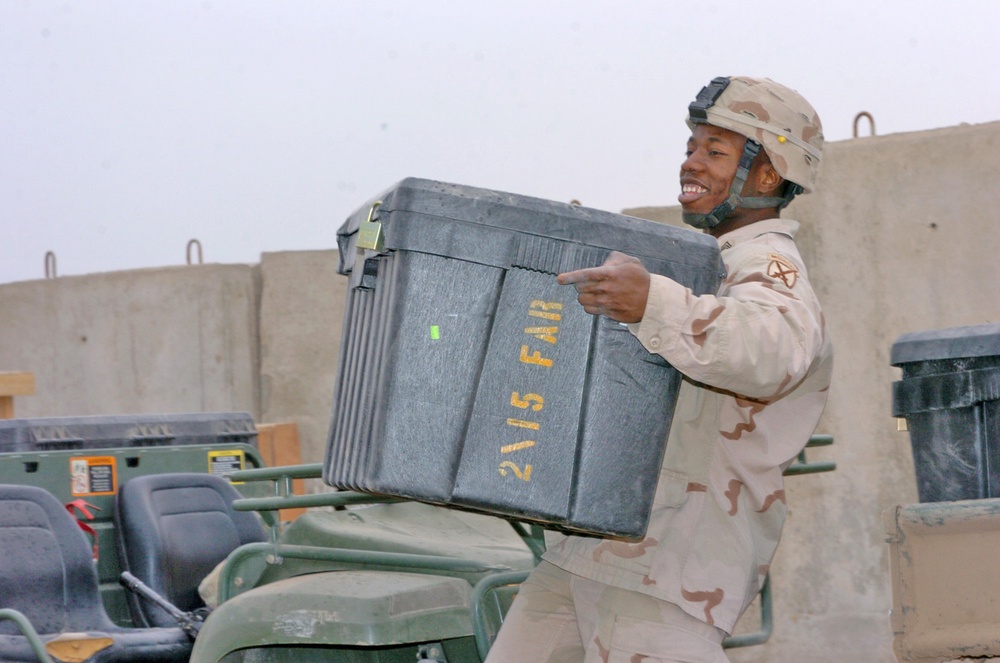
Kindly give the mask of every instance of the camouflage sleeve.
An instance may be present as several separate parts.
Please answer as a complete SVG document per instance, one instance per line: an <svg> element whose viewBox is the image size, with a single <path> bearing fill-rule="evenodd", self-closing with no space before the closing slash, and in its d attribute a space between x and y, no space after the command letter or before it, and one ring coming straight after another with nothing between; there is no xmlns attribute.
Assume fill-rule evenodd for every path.
<svg viewBox="0 0 1000 663"><path fill-rule="evenodd" d="M741 247L731 250L735 255L727 256L730 272L717 295L695 296L690 290L666 277L653 275L644 316L640 323L628 326L648 351L659 354L690 379L749 398L770 400L793 388L808 372L823 345L823 326L822 315L796 252L780 252L769 243L746 248Z"/></svg>

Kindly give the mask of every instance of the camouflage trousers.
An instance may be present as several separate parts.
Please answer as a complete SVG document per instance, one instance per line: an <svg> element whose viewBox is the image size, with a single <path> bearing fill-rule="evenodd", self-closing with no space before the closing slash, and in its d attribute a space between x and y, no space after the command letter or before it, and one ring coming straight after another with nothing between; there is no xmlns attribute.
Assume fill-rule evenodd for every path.
<svg viewBox="0 0 1000 663"><path fill-rule="evenodd" d="M729 663L721 645L724 632L687 614L674 604L640 593L612 587L577 576L543 560L522 585L485 663Z"/></svg>

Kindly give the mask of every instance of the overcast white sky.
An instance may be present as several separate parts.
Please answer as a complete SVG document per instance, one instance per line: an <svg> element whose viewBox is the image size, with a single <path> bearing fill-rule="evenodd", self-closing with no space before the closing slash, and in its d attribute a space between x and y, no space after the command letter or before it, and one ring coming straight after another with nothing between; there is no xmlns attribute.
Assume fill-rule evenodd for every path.
<svg viewBox="0 0 1000 663"><path fill-rule="evenodd" d="M630 206L676 204L678 168L687 134L683 121L687 104L713 76L735 74L768 76L800 91L818 108L829 140L849 140L857 112L872 112L879 135L1000 120L996 36L1000 31L1000 3L990 0L712 1L336 0L0 0L0 283L43 278L45 252L54 251L59 275L184 264L187 240L200 239L206 262L258 262L261 252L334 248L336 228L362 202L408 175L468 184L619 211Z"/></svg>

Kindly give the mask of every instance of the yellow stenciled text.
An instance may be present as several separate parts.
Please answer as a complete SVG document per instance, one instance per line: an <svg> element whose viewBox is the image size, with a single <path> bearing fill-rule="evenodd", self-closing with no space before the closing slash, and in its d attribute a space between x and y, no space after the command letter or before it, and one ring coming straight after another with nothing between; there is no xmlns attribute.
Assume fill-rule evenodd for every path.
<svg viewBox="0 0 1000 663"><path fill-rule="evenodd" d="M544 325L534 324L524 327L524 333L536 340L553 345L557 343L559 328L557 324L561 319L562 303L539 300L532 300L527 311L529 317L547 321ZM540 423L524 418L529 412L540 412L544 406L544 398L538 393L526 393L522 396L520 391L511 391L510 405L522 411L517 417L509 417L506 421L507 426L540 432ZM550 368L553 364L553 360L542 355L542 351L531 347L532 341L520 345L519 359L521 363ZM506 477L509 473L526 482L530 481L533 466L529 463L519 465L509 460L503 460L497 469L501 475ZM500 446L500 452L505 455L524 451L537 445L537 440L521 440L521 441Z"/></svg>

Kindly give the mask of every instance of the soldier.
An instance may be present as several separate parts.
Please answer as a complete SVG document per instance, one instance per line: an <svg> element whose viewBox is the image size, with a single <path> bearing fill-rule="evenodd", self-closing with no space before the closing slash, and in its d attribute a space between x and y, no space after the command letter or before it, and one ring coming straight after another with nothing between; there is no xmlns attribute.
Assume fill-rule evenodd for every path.
<svg viewBox="0 0 1000 663"><path fill-rule="evenodd" d="M821 124L813 107L796 92L765 78L715 78L689 107L690 140L680 174L683 220L717 238L727 273L717 295L698 296L669 278L650 274L637 259L614 252L602 266L558 275L559 284L573 284L586 311L625 323L648 352L659 354L684 374L646 536L639 543L563 534L552 537L543 560L522 586L488 658L488 663L584 663L727 662L721 643L761 588L776 548L787 511L782 474L810 437L825 405L832 372L832 350L822 312L793 239L799 224L778 216L795 195L813 190L823 146Z"/></svg>

